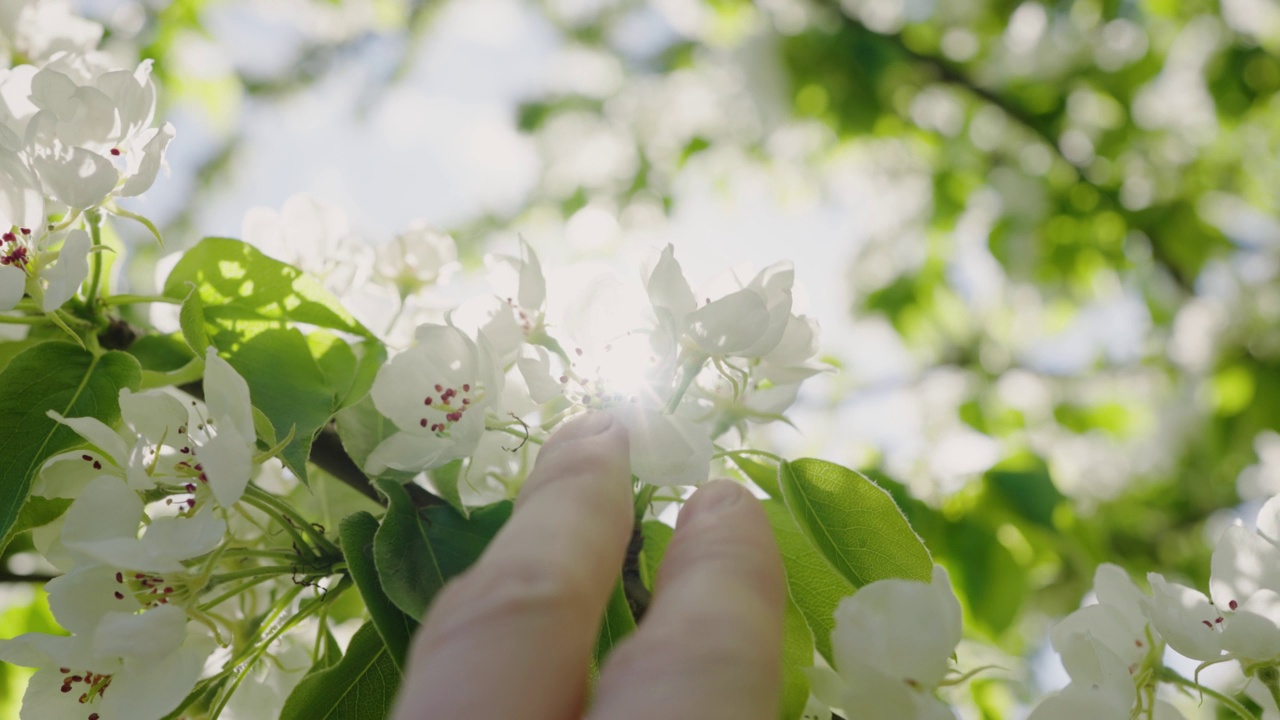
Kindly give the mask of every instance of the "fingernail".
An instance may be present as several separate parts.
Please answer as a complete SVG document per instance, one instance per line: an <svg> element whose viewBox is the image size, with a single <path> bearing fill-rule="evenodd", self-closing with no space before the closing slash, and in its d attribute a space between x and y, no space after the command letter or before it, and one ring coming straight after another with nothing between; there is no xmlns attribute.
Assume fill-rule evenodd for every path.
<svg viewBox="0 0 1280 720"><path fill-rule="evenodd" d="M687 502L678 520L678 524L712 517L720 514L735 504L743 497L746 490L731 480L714 480L698 489Z"/></svg>

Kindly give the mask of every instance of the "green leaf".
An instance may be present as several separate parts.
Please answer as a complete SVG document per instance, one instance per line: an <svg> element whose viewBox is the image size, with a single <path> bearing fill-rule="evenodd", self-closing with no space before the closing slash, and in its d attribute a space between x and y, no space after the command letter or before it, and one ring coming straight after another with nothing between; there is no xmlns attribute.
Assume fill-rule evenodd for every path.
<svg viewBox="0 0 1280 720"><path fill-rule="evenodd" d="M459 483L461 476L462 460L455 460L429 472L431 481L439 496L447 502L460 514L464 517L469 517L469 511L462 502L459 489Z"/></svg>
<svg viewBox="0 0 1280 720"><path fill-rule="evenodd" d="M197 357L204 357L206 349L211 343L205 325L204 305L199 290L194 283L187 283L188 291L180 307L179 320L183 338L187 344Z"/></svg>
<svg viewBox="0 0 1280 720"><path fill-rule="evenodd" d="M280 715L280 720L382 720L390 715L401 675L389 651L371 623L365 623L354 635L343 658L333 667L308 676L295 688L286 701Z"/></svg>
<svg viewBox="0 0 1280 720"><path fill-rule="evenodd" d="M810 693L808 678L803 669L813 665L814 645L813 634L803 614L793 600L788 597L784 618L783 661L783 680L781 710L781 719L786 720L799 720L806 706Z"/></svg>
<svg viewBox="0 0 1280 720"><path fill-rule="evenodd" d="M781 464L779 474L781 490L787 506L798 527L838 572L857 588L880 579L899 578L928 582L932 575L932 560L927 550L889 494L861 474L835 464L815 459L803 459Z"/></svg>
<svg viewBox="0 0 1280 720"><path fill-rule="evenodd" d="M287 264L268 257L252 246L234 239L210 237L203 240L185 253L166 280L163 291L166 296L178 299L187 298L189 283L194 283L203 307L205 321L292 321L372 337L371 333L343 308L334 296L315 279Z"/></svg>
<svg viewBox="0 0 1280 720"><path fill-rule="evenodd" d="M0 343L0 371L2 371L14 357L32 347L51 340L41 337L30 337L24 340L10 341Z"/></svg>
<svg viewBox="0 0 1280 720"><path fill-rule="evenodd" d="M639 570L642 581L647 589L654 591L658 569L674 533L673 528L657 520L644 520L641 527L643 543L639 559Z"/></svg>
<svg viewBox="0 0 1280 720"><path fill-rule="evenodd" d="M171 372L186 367L196 356L180 334L167 335L149 334L138 338L130 344L126 351L137 359L144 371Z"/></svg>
<svg viewBox="0 0 1280 720"><path fill-rule="evenodd" d="M355 375L357 360L355 353L347 343L333 333L323 330L315 330L305 337L311 353L325 378L328 387L333 391L335 408L346 397Z"/></svg>
<svg viewBox="0 0 1280 720"><path fill-rule="evenodd" d="M794 602L812 631L816 649L830 662L834 662L830 638L834 625L834 611L843 597L854 594L855 587L837 573L799 529L782 501L769 500L761 503L773 530L783 561L790 599Z"/></svg>
<svg viewBox="0 0 1280 720"><path fill-rule="evenodd" d="M205 366L204 359L192 357L187 364L175 370L169 371L157 371L146 369L142 371L141 389L145 390L163 387L181 385L198 381L203 377Z"/></svg>
<svg viewBox="0 0 1280 720"><path fill-rule="evenodd" d="M290 328L264 330L225 354L226 359L248 384L252 402L270 421L279 440L287 437L291 427L295 436L282 453L283 462L301 479L307 480L306 464L315 435L329 420L333 412L333 399L321 370L312 356L306 340L300 331Z"/></svg>
<svg viewBox="0 0 1280 720"><path fill-rule="evenodd" d="M48 410L54 410L67 417L92 416L111 426L120 421L118 398L121 388L139 389L142 368L132 356L116 350L97 356L65 342L47 342L32 346L12 359L0 374L0 539L0 550L6 544L27 495L35 474L46 459L83 441L72 430L48 417Z"/></svg>
<svg viewBox="0 0 1280 720"><path fill-rule="evenodd" d="M378 412L371 397L366 396L360 401L338 412L335 417L339 436L348 455L357 466L363 468L369 455L380 442L398 431L394 424ZM388 469L377 477L403 483L413 479L414 473Z"/></svg>
<svg viewBox="0 0 1280 720"><path fill-rule="evenodd" d="M775 500L782 500L782 495L777 479L778 473L775 467L756 462L739 455L731 455L729 456L748 478Z"/></svg>
<svg viewBox="0 0 1280 720"><path fill-rule="evenodd" d="M45 498L31 495L24 504L13 527L11 528L10 533L15 535L24 531L45 526L62 516L73 502L71 498Z"/></svg>
<svg viewBox="0 0 1280 720"><path fill-rule="evenodd" d="M596 676L611 650L636 629L636 624L627 600L623 584L620 580L615 586L608 601L597 637L597 641L591 660L592 675Z"/></svg>
<svg viewBox="0 0 1280 720"><path fill-rule="evenodd" d="M352 578L365 604L374 625L387 647L396 666L402 669L411 638L418 625L416 621L401 612L382 590L374 560L374 538L379 526L377 520L368 512L357 512L343 519L340 525L340 543Z"/></svg>
<svg viewBox="0 0 1280 720"><path fill-rule="evenodd" d="M347 407L358 402L368 394L378 371L386 361L386 351L381 342L369 339L352 346L334 334L321 329L310 333L306 338L312 353L323 373L334 396L334 407L338 409Z"/></svg>
<svg viewBox="0 0 1280 720"><path fill-rule="evenodd" d="M412 618L421 618L432 600L448 580L463 572L479 557L488 543L510 516L514 504L504 501L474 510L468 519L447 506L434 506L419 513L401 483L383 479L375 482L389 500L388 511L375 536L374 560L383 589L395 605Z"/></svg>

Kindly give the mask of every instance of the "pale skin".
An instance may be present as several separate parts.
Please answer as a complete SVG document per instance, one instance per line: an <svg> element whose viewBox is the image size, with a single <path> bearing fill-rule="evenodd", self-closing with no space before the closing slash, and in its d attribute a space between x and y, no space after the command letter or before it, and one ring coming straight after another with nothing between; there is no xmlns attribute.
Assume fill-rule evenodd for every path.
<svg viewBox="0 0 1280 720"><path fill-rule="evenodd" d="M762 508L740 484L721 480L704 485L684 504L659 574L653 600L639 629L611 652L589 702L587 666L607 600L616 582L634 522L626 430L600 412L568 423L547 441L517 501L515 512L473 568L450 584L434 603L416 636L394 716L395 720L457 719L590 720L670 719L675 720L775 720L778 711L785 586L778 551Z"/></svg>

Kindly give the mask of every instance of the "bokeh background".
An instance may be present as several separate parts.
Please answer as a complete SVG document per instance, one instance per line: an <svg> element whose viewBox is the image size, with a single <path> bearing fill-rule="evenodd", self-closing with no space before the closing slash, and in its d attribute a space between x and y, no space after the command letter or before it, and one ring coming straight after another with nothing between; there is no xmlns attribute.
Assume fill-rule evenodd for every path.
<svg viewBox="0 0 1280 720"><path fill-rule="evenodd" d="M443 0L85 0L75 5L108 28L105 46L126 59L155 58L164 115L179 129L168 156L172 172L131 208L154 219L167 239L163 251L138 235L129 283L145 293L163 256L210 234L240 236L246 211L305 192L344 211L350 232L376 245L421 220L452 234L469 265L524 236L551 266L581 259L631 262L671 242L696 285L729 265L793 259L807 312L822 323L824 358L840 369L809 384L791 415L795 425L760 441L790 456L812 455L864 469L894 493L938 560L952 569L975 643L962 649L962 664L1000 663L954 697L968 717L1013 718L1045 688L1064 682L1043 651L1048 624L1080 604L1099 561L1119 562L1137 576L1155 568L1204 588L1211 544L1228 522L1250 520L1263 499L1280 492L1280 16L1277 0ZM8 584L3 633L44 622L22 587Z"/></svg>

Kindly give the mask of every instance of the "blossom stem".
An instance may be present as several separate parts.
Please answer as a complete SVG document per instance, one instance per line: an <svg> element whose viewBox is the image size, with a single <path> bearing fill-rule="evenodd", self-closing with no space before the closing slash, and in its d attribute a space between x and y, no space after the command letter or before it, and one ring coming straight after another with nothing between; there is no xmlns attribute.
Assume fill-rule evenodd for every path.
<svg viewBox="0 0 1280 720"><path fill-rule="evenodd" d="M197 609L203 612L210 610L225 601L231 598L241 594L254 586L270 580L275 576L263 575L254 578L244 583L238 585L226 591L212 599L199 605Z"/></svg>
<svg viewBox="0 0 1280 720"><path fill-rule="evenodd" d="M331 556L341 556L341 551L307 520L292 507L275 496L250 484L246 490L246 497L252 497L271 507L286 517L307 535L321 552Z"/></svg>
<svg viewBox="0 0 1280 720"><path fill-rule="evenodd" d="M97 315L95 306L100 287L102 271L102 262L101 251L91 253L92 259L92 266L89 278L89 285L85 295L86 307L91 315ZM93 248L97 251L101 245L101 214L97 209L86 211L85 215Z"/></svg>
<svg viewBox="0 0 1280 720"><path fill-rule="evenodd" d="M753 449L740 449L738 450L724 450L713 455L713 459L725 457L733 458L738 455L755 455L768 458L779 464L786 462L783 458L775 454L765 451Z"/></svg>
<svg viewBox="0 0 1280 720"><path fill-rule="evenodd" d="M107 306L148 303L161 303L178 305L182 303L182 299L177 299L164 296L131 294L118 294L102 298L101 303Z"/></svg>
<svg viewBox="0 0 1280 720"><path fill-rule="evenodd" d="M238 579L265 576L299 574L300 566L261 566L214 575L210 577L206 587L214 587L220 584ZM304 572L308 575L319 573Z"/></svg>
<svg viewBox="0 0 1280 720"><path fill-rule="evenodd" d="M1258 720L1256 716L1239 702L1227 695L1211 688L1203 686L1191 680L1184 677L1175 671L1167 667L1162 667L1158 674L1160 680L1189 689L1194 692L1198 692L1210 696L1245 720Z"/></svg>
<svg viewBox="0 0 1280 720"><path fill-rule="evenodd" d="M243 502L252 506L274 520L291 538L301 557L305 557L309 559L314 559L315 555L303 536L299 531L293 520L284 516L276 509L247 492L242 498Z"/></svg>
<svg viewBox="0 0 1280 720"><path fill-rule="evenodd" d="M665 414L673 414L680 404L684 396L708 358L704 355L698 355L685 362L681 369L682 375L680 383L664 410Z"/></svg>
<svg viewBox="0 0 1280 720"><path fill-rule="evenodd" d="M113 203L109 208L110 212L115 215L133 220L143 225L153 236L161 247L164 247L163 239L157 227L149 220L143 216L126 210Z"/></svg>
<svg viewBox="0 0 1280 720"><path fill-rule="evenodd" d="M0 324L33 325L49 324L53 321L44 316L12 316L0 315Z"/></svg>
<svg viewBox="0 0 1280 720"><path fill-rule="evenodd" d="M304 602L299 605L298 611L286 620L275 625L279 618L301 591L301 585L289 590L264 621L260 627L272 629L262 638L260 643L247 649L245 653L228 663L228 667L236 668L240 671L208 716L211 720L216 720L231 697L255 665L280 636L308 617L323 609L353 584L349 577L344 577L336 586L308 603Z"/></svg>

